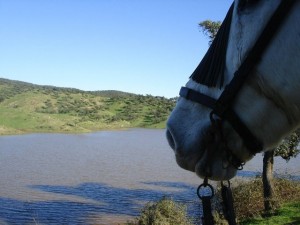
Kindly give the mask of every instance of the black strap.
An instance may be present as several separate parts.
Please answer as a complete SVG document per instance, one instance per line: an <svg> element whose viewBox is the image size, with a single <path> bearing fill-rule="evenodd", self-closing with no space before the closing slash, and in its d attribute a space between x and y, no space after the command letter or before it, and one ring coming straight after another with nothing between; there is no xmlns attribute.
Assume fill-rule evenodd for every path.
<svg viewBox="0 0 300 225"><path fill-rule="evenodd" d="M214 108L213 107L213 112L219 116L219 117L227 119L243 139L245 144L250 151L255 154L263 150L263 145L260 140L258 140L241 120L236 118L238 117L231 108L235 98L237 94L243 85L250 73L253 69L255 65L259 62L264 52L279 29L285 18L296 1L294 0L282 0L280 4L272 16L261 34L253 47L239 68L235 73L233 78L229 84L225 88L218 100Z"/></svg>
<svg viewBox="0 0 300 225"><path fill-rule="evenodd" d="M262 144L252 133L248 128L241 120L237 114L231 109L227 107L227 110L220 115L218 113L217 115L222 118L228 121L232 126L236 132L240 135L243 140L246 147L250 150L252 154L255 154L263 149L263 145ZM180 96L192 101L196 102L210 108L215 112L217 100L201 93L185 87L180 88Z"/></svg>
<svg viewBox="0 0 300 225"><path fill-rule="evenodd" d="M223 210L225 218L228 221L229 225L236 225L236 217L233 202L233 197L232 192L230 187L230 183L228 180L228 186L223 185L223 182L221 182L221 192L223 203L222 201L223 206Z"/></svg>
<svg viewBox="0 0 300 225"><path fill-rule="evenodd" d="M197 194L199 198L202 202L202 206L203 216L201 217L203 225L214 225L214 219L212 213L212 205L211 207L212 202L211 201L214 195L214 187L213 189L212 185L208 184L208 178L206 177L203 182L204 183L200 185L197 190Z"/></svg>
<svg viewBox="0 0 300 225"><path fill-rule="evenodd" d="M223 112L225 112L232 104L234 99L246 80L250 73L253 69L255 65L259 62L264 52L267 48L273 38L291 9L296 0L282 0L279 5L275 12L274 12L266 26L257 40L255 44L242 63L239 68L235 73L233 78L229 84L225 88L217 102L217 106L219 106L214 109L216 114L222 117Z"/></svg>
<svg viewBox="0 0 300 225"><path fill-rule="evenodd" d="M294 0L282 0L276 10L271 17L265 28L261 34L253 47L239 68L235 73L233 78L229 84L225 88L218 100L216 100L208 96L184 87L180 91L180 96L199 103L213 109L212 113L218 115L219 117L228 121L243 140L245 145L254 156L257 153L262 151L263 147L262 142L258 139L253 134L241 120L237 114L232 109L232 105L237 94L242 87L247 78L254 67L260 60L264 52L279 29L285 18L296 1Z"/></svg>
<svg viewBox="0 0 300 225"><path fill-rule="evenodd" d="M214 225L214 221L212 213L211 202L211 197L209 196L206 196L202 197L203 212L203 216L202 219L203 225Z"/></svg>
<svg viewBox="0 0 300 225"><path fill-rule="evenodd" d="M235 131L239 134L248 150L254 155L257 153L262 151L263 149L263 145L261 141L252 133L240 118L235 112L234 110L230 109L229 109L223 114L223 118L229 122Z"/></svg>
<svg viewBox="0 0 300 225"><path fill-rule="evenodd" d="M192 101L199 103L203 105L212 109L213 109L216 103L216 99L213 98L196 91L193 90L185 87L182 87L179 94L180 96Z"/></svg>

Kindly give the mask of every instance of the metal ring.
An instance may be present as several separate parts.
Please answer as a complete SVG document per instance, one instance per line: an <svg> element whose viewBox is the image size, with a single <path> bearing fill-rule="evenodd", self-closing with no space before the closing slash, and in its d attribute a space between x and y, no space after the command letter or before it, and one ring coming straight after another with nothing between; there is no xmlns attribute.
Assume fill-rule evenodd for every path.
<svg viewBox="0 0 300 225"><path fill-rule="evenodd" d="M197 190L197 194L200 200L201 199L202 201L203 197L210 197L210 200L214 195L214 187L213 189L212 185L208 184L204 184L204 183L200 185L199 186ZM200 192L201 189L207 189L205 188L209 188L211 193L211 195L201 195Z"/></svg>

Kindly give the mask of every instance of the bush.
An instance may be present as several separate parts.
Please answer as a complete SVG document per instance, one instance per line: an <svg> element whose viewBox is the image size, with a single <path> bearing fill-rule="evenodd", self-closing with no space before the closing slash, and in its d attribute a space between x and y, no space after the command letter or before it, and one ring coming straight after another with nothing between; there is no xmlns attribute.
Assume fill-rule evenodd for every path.
<svg viewBox="0 0 300 225"><path fill-rule="evenodd" d="M167 198L164 198L154 203L149 203L142 209L141 214L136 220L137 221L129 222L125 225L181 225L191 225L193 224L189 218L188 219L186 207L184 205Z"/></svg>
<svg viewBox="0 0 300 225"><path fill-rule="evenodd" d="M249 181L241 181L236 184L232 188L233 195L234 201L234 205L236 216L238 220L242 220L246 218L252 218L258 216L264 215L264 206L263 189L262 178L256 178ZM274 181L275 201L278 206L293 200L300 201L300 182L287 179L276 178ZM220 203L220 194L218 200Z"/></svg>
<svg viewBox="0 0 300 225"><path fill-rule="evenodd" d="M186 206L175 202L170 199L164 198L159 201L154 203L149 203L142 209L141 214L135 221L126 223L126 225L193 225L192 219L187 216ZM263 189L262 178L256 178L246 181L239 181L232 186L232 189L234 201L234 206L237 220L241 222L247 219L257 217L264 215L264 208ZM284 178L274 178L275 199L279 206L291 202L300 202L300 182ZM221 225L228 224L224 219L222 212L220 192L218 187L216 194L216 201L213 205L214 209L214 214L215 224Z"/></svg>
<svg viewBox="0 0 300 225"><path fill-rule="evenodd" d="M259 179L254 179L250 181L241 183L237 186L232 189L233 193L234 202L234 206L236 213L237 218L240 219L252 217L259 215L263 212L264 208L263 187L261 178L257 178Z"/></svg>

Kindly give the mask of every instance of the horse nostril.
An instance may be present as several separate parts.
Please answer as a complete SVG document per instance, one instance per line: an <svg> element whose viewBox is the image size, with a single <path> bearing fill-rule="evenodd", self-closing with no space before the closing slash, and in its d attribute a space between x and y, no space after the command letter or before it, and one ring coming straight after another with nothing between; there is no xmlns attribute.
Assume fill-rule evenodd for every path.
<svg viewBox="0 0 300 225"><path fill-rule="evenodd" d="M175 141L170 131L168 129L166 132L166 136L169 144L172 149L175 150L176 144L175 146Z"/></svg>

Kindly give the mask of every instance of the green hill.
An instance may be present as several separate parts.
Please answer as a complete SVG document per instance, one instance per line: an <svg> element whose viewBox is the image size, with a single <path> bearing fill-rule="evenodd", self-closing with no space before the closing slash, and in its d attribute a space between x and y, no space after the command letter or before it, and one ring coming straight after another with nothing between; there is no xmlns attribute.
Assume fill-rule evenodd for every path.
<svg viewBox="0 0 300 225"><path fill-rule="evenodd" d="M175 105L176 99L169 99L162 97L146 96L117 91L83 91L71 88L60 88L52 86L44 86L27 83L19 81L14 81L0 78L0 134L13 134L37 132L87 132L106 129L118 129L135 127L164 128L166 120L170 112Z"/></svg>

